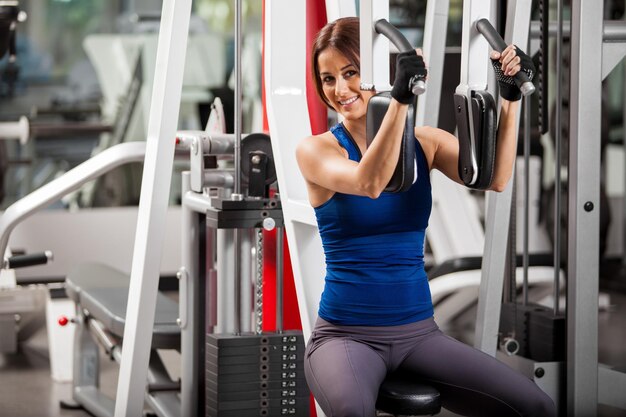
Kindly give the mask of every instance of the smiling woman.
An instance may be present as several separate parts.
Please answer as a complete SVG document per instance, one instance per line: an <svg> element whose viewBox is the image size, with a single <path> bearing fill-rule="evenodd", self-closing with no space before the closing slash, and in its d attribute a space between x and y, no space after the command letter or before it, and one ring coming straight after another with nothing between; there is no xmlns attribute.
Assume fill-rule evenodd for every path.
<svg viewBox="0 0 626 417"><path fill-rule="evenodd" d="M311 203L316 207L328 201L336 192L377 198L389 182L395 168L408 107L403 102L413 98L405 82L410 70L422 69L425 73L424 61L416 54L409 56L396 72L406 75L397 77L399 84L405 84L406 88L397 88L387 113L374 140L366 154L366 118L368 101L376 92L360 91L359 60L359 24L357 18L342 18L328 25L319 33L312 47L312 73L318 95L326 105L343 116L344 120L340 125L360 156L360 161L350 158L345 146L341 145L330 131L304 140L297 149L297 158L307 183Z"/></svg>
<svg viewBox="0 0 626 417"><path fill-rule="evenodd" d="M352 63L340 52L334 48L327 48L320 53L318 57L321 83L323 94L331 107L336 111L344 115L347 120L358 120L365 116L367 108L367 103L374 93L370 91L360 91L360 79L357 65Z"/></svg>
<svg viewBox="0 0 626 417"><path fill-rule="evenodd" d="M420 51L409 51L398 54L390 104L370 145L366 147L367 104L376 92L360 90L359 39L359 19L342 18L328 24L320 31L312 48L312 76L319 96L324 103L343 117L343 121L324 133L304 138L297 146L296 157L307 186L309 201L314 208L326 262L325 288L319 305L318 318L305 352L305 373L310 389L327 416L374 416L378 390L388 372L403 371L435 386L441 394L442 405L458 414L488 416L555 416L554 403L531 380L484 353L444 335L435 323L428 280L424 267L424 237L432 206L430 170L437 168L455 182L461 182L457 169L459 154L458 139L441 129L421 126L415 128L415 158L417 162L417 179L406 192L392 193L384 191L397 165L409 104L415 99L409 85L412 77L425 78L427 72ZM496 159L497 185L505 186L510 177L515 150L516 103L503 98ZM504 74L514 75L521 69L519 56L524 53L510 45L500 54L491 55L495 63Z"/></svg>

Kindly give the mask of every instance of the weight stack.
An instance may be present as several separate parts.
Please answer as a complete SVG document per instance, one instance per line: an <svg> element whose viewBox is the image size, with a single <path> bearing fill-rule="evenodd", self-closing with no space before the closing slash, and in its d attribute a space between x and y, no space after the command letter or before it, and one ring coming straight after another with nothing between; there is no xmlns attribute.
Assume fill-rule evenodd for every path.
<svg viewBox="0 0 626 417"><path fill-rule="evenodd" d="M554 315L552 309L538 304L525 304L503 303L501 312L500 329L500 335L505 336L514 332L516 340L519 342L520 348L518 355L539 362L564 361L566 352L565 343L566 339L565 328L565 317L561 315Z"/></svg>
<svg viewBox="0 0 626 417"><path fill-rule="evenodd" d="M309 416L310 393L305 380L303 364L304 354L304 341L301 331L288 331L281 333L266 333L260 334L246 333L238 335L228 334L206 334L206 417L210 417Z"/></svg>

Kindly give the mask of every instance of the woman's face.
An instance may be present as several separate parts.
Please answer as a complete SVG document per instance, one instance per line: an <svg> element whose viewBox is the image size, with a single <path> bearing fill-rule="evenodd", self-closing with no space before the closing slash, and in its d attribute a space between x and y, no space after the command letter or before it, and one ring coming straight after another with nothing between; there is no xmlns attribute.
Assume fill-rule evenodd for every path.
<svg viewBox="0 0 626 417"><path fill-rule="evenodd" d="M371 91L360 91L360 78L359 69L352 65L345 56L334 48L327 48L318 55L318 66L324 94L334 109L348 120L357 120L364 117L367 111L367 104L369 100L375 93Z"/></svg>

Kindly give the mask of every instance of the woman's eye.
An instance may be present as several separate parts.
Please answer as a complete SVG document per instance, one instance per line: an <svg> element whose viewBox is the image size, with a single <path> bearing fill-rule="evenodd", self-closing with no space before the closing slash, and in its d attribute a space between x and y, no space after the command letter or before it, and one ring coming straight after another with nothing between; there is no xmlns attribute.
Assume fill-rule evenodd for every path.
<svg viewBox="0 0 626 417"><path fill-rule="evenodd" d="M322 78L322 82L325 84L331 83L334 80L333 77L327 76Z"/></svg>
<svg viewBox="0 0 626 417"><path fill-rule="evenodd" d="M349 78L357 74L357 72L353 70L349 70L351 71L347 71L344 76L345 78Z"/></svg>

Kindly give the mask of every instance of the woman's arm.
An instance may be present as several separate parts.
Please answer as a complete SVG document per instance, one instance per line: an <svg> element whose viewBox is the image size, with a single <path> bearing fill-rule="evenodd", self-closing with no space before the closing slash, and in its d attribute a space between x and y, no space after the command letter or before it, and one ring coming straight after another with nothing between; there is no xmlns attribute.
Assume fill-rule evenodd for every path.
<svg viewBox="0 0 626 417"><path fill-rule="evenodd" d="M337 143L331 134L309 137L298 144L296 156L301 172L309 184L309 190L318 190L321 186L323 190L366 196L377 198L389 183L397 165L408 109L408 104L414 101L414 97L409 88L411 78L416 75L426 76L426 70L423 59L417 50L398 54L396 69L396 75L391 93L392 99L376 135L359 163L349 160L345 152ZM363 145L366 133L365 116L358 120L347 120L345 124L350 126L353 134L358 138L357 142Z"/></svg>
<svg viewBox="0 0 626 417"><path fill-rule="evenodd" d="M408 106L400 103L392 99L379 131L359 163L349 160L346 153L339 145L331 134L308 137L299 143L296 150L296 158L304 178L310 183L327 190L331 191L377 198L384 189L390 180L397 164Z"/></svg>
<svg viewBox="0 0 626 417"><path fill-rule="evenodd" d="M489 190L501 192L505 189L511 177L517 150L516 144L518 101L512 101L502 98L497 137L495 166L493 180ZM451 179L458 183L463 184L458 172L459 144L457 138L447 132L440 129L425 127L417 127L415 131L416 136L421 142L427 156L432 155L432 168L438 169ZM502 74L507 77L512 77L521 70L519 53L526 58L528 57L520 51L513 45L509 45L502 53L492 52L491 56L492 60L500 63ZM513 86L507 85L507 94L513 94ZM525 65L532 65L532 61L528 64L525 60ZM519 100L519 96L512 99Z"/></svg>
<svg viewBox="0 0 626 417"><path fill-rule="evenodd" d="M505 189L512 175L515 160L517 152L517 143L516 139L517 127L517 117L518 101L512 102L502 99L498 131L495 168L492 183L490 190L501 192Z"/></svg>
<svg viewBox="0 0 626 417"><path fill-rule="evenodd" d="M504 190L512 175L513 165L516 155L516 121L518 102L512 102L502 99L497 137L495 167L492 183L489 190L500 192ZM415 134L422 146L432 169L437 169L449 178L460 184L464 184L458 173L459 141L455 136L441 129L429 127L415 127Z"/></svg>

